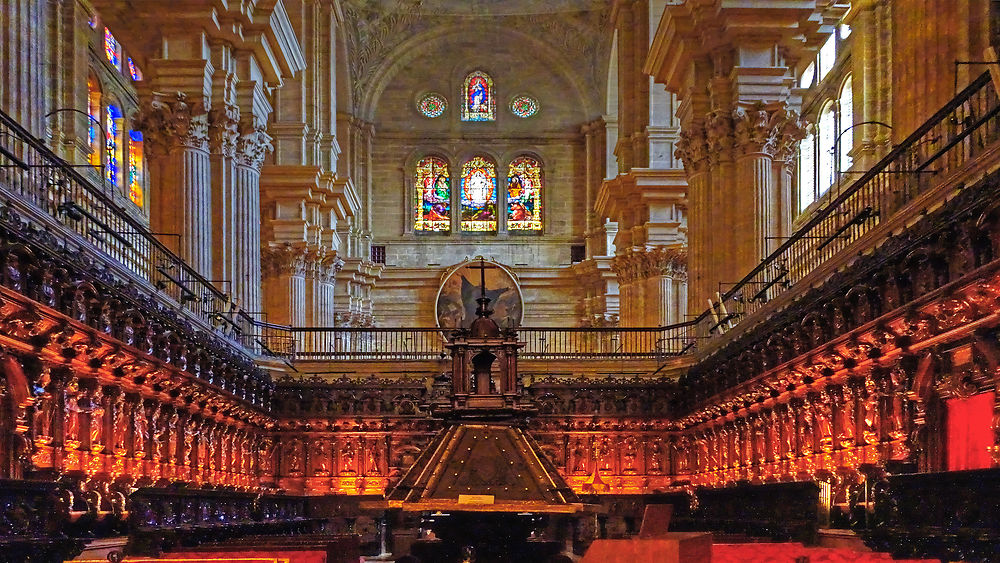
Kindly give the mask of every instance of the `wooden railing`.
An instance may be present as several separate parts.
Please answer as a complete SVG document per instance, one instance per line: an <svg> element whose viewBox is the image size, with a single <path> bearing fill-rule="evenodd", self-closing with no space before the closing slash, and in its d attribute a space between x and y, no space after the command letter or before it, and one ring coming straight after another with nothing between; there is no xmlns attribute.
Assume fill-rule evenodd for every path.
<svg viewBox="0 0 1000 563"><path fill-rule="evenodd" d="M294 360L437 360L444 357L446 339L452 331L438 328L311 328L287 327L260 323L259 338L271 354ZM651 328L548 328L520 327L517 332L519 340L525 344L519 356L524 359L662 359L690 352L694 346L691 323L667 327Z"/></svg>
<svg viewBox="0 0 1000 563"><path fill-rule="evenodd" d="M733 328L743 319L760 310L781 294L796 289L795 284L823 264L849 247L903 207L925 193L996 145L1000 137L1000 104L988 73L984 73L858 179L836 194L799 229L746 276L722 296L726 311L719 307L714 315L709 309L695 319L698 336L716 335Z"/></svg>

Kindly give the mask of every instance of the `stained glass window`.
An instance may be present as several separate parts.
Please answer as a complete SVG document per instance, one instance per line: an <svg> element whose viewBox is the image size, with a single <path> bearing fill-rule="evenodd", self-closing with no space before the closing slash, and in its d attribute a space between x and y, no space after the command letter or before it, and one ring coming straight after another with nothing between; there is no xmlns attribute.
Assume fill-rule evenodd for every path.
<svg viewBox="0 0 1000 563"><path fill-rule="evenodd" d="M106 114L105 129L107 134L106 145L106 163L105 173L106 179L114 185L118 185L121 178L120 172L121 134L120 128L122 115L119 109L113 105L108 105Z"/></svg>
<svg viewBox="0 0 1000 563"><path fill-rule="evenodd" d="M418 101L418 111L427 118L435 118L441 116L447 107L447 102L445 98L438 94L427 94Z"/></svg>
<svg viewBox="0 0 1000 563"><path fill-rule="evenodd" d="M142 73L131 57L127 57L126 60L129 73L133 81L142 81Z"/></svg>
<svg viewBox="0 0 1000 563"><path fill-rule="evenodd" d="M104 43L106 56L109 62L119 70L122 70L121 49L120 45L107 27L104 27Z"/></svg>
<svg viewBox="0 0 1000 563"><path fill-rule="evenodd" d="M414 230L426 232L450 232L450 208L451 196L449 171L447 162L438 157L429 156L422 159L417 163L415 175L415 217Z"/></svg>
<svg viewBox="0 0 1000 563"><path fill-rule="evenodd" d="M476 156L464 163L462 168L461 185L461 231L480 232L495 232L497 228L497 190L496 169L493 162L481 156Z"/></svg>
<svg viewBox="0 0 1000 563"><path fill-rule="evenodd" d="M101 93L96 79L92 76L88 78L88 107L87 112L90 117L88 120L88 141L90 149L90 163L95 166L100 166L102 157L101 154L101 143L104 141L98 139L101 107L100 101Z"/></svg>
<svg viewBox="0 0 1000 563"><path fill-rule="evenodd" d="M141 208L144 203L142 183L143 161L143 139L141 131L130 131L129 140L129 199L136 205Z"/></svg>
<svg viewBox="0 0 1000 563"><path fill-rule="evenodd" d="M542 203L541 199L542 185L541 168L537 160L527 156L517 158L510 164L507 181L507 230L538 231L542 229L541 214Z"/></svg>
<svg viewBox="0 0 1000 563"><path fill-rule="evenodd" d="M521 95L523 96L517 96L511 100L510 107L511 112L517 117L526 118L533 116L538 112L539 106L537 100L531 97Z"/></svg>
<svg viewBox="0 0 1000 563"><path fill-rule="evenodd" d="M492 79L485 73L481 71L474 71L465 78L462 96L463 100L461 120L466 121L494 121L496 111L494 85Z"/></svg>

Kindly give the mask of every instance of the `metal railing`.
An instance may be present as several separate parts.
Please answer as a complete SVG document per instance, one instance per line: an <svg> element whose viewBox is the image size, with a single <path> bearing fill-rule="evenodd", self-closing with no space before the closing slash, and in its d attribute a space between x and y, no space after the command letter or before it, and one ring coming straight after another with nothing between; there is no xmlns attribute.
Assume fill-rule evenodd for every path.
<svg viewBox="0 0 1000 563"><path fill-rule="evenodd" d="M302 328L260 323L259 337L270 353L293 360L439 360L446 355L446 338L453 331L439 328ZM690 352L694 345L691 323L659 328L544 328L522 327L517 330L518 340L525 344L518 357L525 359L662 359Z"/></svg>
<svg viewBox="0 0 1000 563"><path fill-rule="evenodd" d="M964 167L1000 140L1000 100L992 87L989 73L984 73L877 163L874 167L833 197L828 203L745 277L722 296L725 309L707 310L695 319L698 335L704 337L723 332L764 307L770 301L794 287L795 283L844 250L906 205Z"/></svg>
<svg viewBox="0 0 1000 563"><path fill-rule="evenodd" d="M5 113L0 112L0 193L11 199L28 202L66 229L74 232L102 253L124 266L139 278L148 281L155 290L152 294L170 309L185 309L245 351L258 352L254 319L234 307L231 299L157 239L143 223L116 202L110 190L116 189L102 180L99 187L77 169L88 166L75 166L62 159Z"/></svg>

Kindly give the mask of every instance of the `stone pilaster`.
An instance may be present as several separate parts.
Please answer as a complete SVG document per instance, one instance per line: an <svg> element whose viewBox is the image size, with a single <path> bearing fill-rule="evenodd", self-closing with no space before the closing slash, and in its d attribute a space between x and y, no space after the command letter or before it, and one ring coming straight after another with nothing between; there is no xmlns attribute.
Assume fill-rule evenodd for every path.
<svg viewBox="0 0 1000 563"><path fill-rule="evenodd" d="M144 133L144 145L152 178L151 211L151 225L154 232L177 233L181 237L176 248L180 256L202 275L210 276L212 261L212 209L211 178L208 139L208 117L203 100L191 99L183 92L154 92L142 102L135 126ZM172 247L176 241L167 237L165 244Z"/></svg>

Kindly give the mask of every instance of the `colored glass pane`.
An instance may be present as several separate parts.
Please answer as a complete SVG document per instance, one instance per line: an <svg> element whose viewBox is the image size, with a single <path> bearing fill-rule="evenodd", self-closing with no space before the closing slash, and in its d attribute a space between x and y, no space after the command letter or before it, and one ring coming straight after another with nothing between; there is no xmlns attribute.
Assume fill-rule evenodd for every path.
<svg viewBox="0 0 1000 563"><path fill-rule="evenodd" d="M422 98L418 104L418 109L421 114L429 118L435 118L441 116L444 112L447 106L447 101L441 96L437 94L428 94Z"/></svg>
<svg viewBox="0 0 1000 563"><path fill-rule="evenodd" d="M95 79L92 77L88 79L88 107L87 112L90 117L88 119L88 142L90 149L90 162L92 165L99 166L101 162L101 150L97 135L100 121L100 92Z"/></svg>
<svg viewBox="0 0 1000 563"><path fill-rule="evenodd" d="M542 187L541 168L537 160L530 157L518 157L510 165L507 181L507 230L538 231L542 229L541 214L542 203L541 198Z"/></svg>
<svg viewBox="0 0 1000 563"><path fill-rule="evenodd" d="M142 183L143 159L143 140L142 133L138 131L130 131L129 148L129 197L132 202L139 207L143 207L144 201Z"/></svg>
<svg viewBox="0 0 1000 563"><path fill-rule="evenodd" d="M142 75L141 71L135 63L131 57L127 57L127 66L131 77L133 81L142 81Z"/></svg>
<svg viewBox="0 0 1000 563"><path fill-rule="evenodd" d="M113 105L109 105L107 109L105 128L107 134L106 145L106 160L105 175L107 180L115 185L119 185L120 175L120 152L121 148L120 133L120 124L121 114L117 107Z"/></svg>
<svg viewBox="0 0 1000 563"><path fill-rule="evenodd" d="M465 163L462 168L461 187L461 227L462 231L479 232L495 232L497 228L497 185L495 164L481 156L476 156Z"/></svg>
<svg viewBox="0 0 1000 563"><path fill-rule="evenodd" d="M494 121L496 111L494 87L492 79L485 73L481 71L476 71L469 74L465 80L462 95L463 100L462 109L462 121Z"/></svg>
<svg viewBox="0 0 1000 563"><path fill-rule="evenodd" d="M528 96L517 96L510 102L510 110L515 115L522 118L527 118L536 114L539 108L537 101L535 99Z"/></svg>
<svg viewBox="0 0 1000 563"><path fill-rule="evenodd" d="M104 30L104 41L106 57L110 63L120 70L122 69L121 53L119 44L112 34L109 29L105 27Z"/></svg>
<svg viewBox="0 0 1000 563"><path fill-rule="evenodd" d="M426 232L450 232L450 207L451 197L449 172L447 162L437 157L425 157L417 163L415 175L415 217L414 230Z"/></svg>

